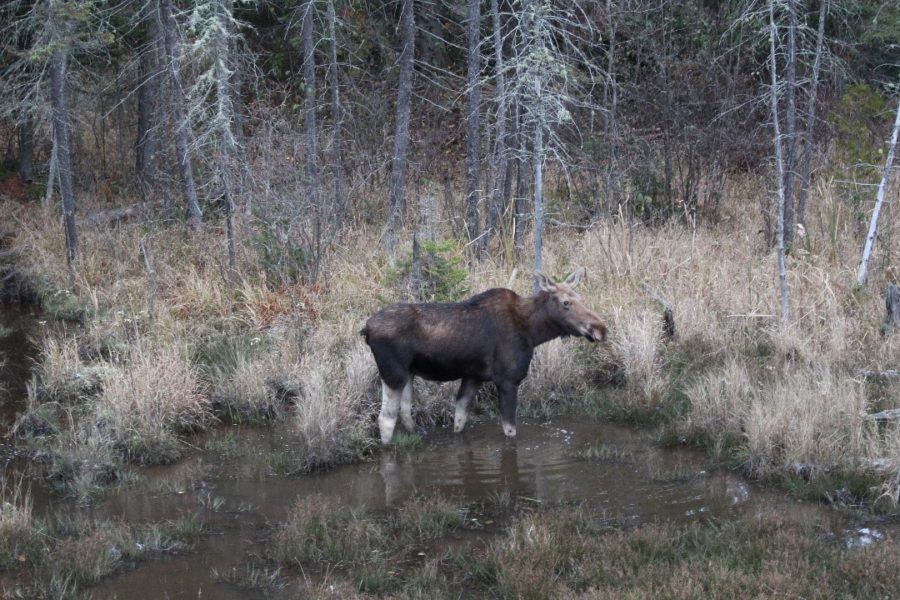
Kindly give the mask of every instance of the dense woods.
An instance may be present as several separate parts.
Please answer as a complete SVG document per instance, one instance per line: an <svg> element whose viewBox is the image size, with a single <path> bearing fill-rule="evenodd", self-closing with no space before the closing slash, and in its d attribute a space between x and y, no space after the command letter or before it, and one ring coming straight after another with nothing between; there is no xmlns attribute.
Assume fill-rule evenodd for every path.
<svg viewBox="0 0 900 600"><path fill-rule="evenodd" d="M59 493L88 503L128 477L129 466L173 463L192 450L191 437L224 423L274 426L284 431L291 448L273 460L272 472L299 475L377 455L378 377L359 328L379 308L396 301L455 301L496 286L527 296L539 289L535 271L559 280L585 266L584 301L609 327L609 341L589 347L575 339L539 347L519 393L519 414L538 421L564 414L659 427L661 444L700 446L713 460L806 497L896 514L900 501L900 379L900 336L894 330L900 250L895 160L900 114L900 5L894 0L458 0L450 2L415 0L11 0L0 4L0 260L1 299L39 305L43 327L34 336L34 369L9 427L17 446ZM426 429L450 426L453 392L431 383L416 387L415 424ZM473 403L475 425L496 422L497 391L485 385ZM0 536L0 572L8 566ZM294 562L290 538L283 564Z"/></svg>
<svg viewBox="0 0 900 600"><path fill-rule="evenodd" d="M653 224L675 219L716 223L723 179L734 172L764 174L772 165L769 57L773 62L783 150L784 242L791 249L796 223L803 223L813 166L829 145L852 155L879 150L889 115L875 108L896 90L897 7L890 3L772 2L773 38L769 46L767 5L759 2L521 2L485 4L323 2L9 2L4 9L3 94L4 168L29 180L58 181L71 260L77 256L77 218L96 209L90 199L113 188L116 203L142 201L149 220L179 219L195 229L205 220L231 231L231 206L248 217L292 232L289 252L301 257L298 274L315 280L325 248L352 222L385 223L385 247L392 255L398 230L419 218L406 211L429 189L461 182L462 198L444 190L447 215L480 254L526 221L535 234L535 265L539 267L546 195L548 220L583 224L599 218L623 218ZM759 206L764 236L771 241L776 227L774 201ZM871 173L857 172L849 181L852 195L862 195ZM533 190L517 212L514 198L525 195L524 185ZM865 171L864 156L845 157ZM534 186L548 168L552 180Z"/></svg>

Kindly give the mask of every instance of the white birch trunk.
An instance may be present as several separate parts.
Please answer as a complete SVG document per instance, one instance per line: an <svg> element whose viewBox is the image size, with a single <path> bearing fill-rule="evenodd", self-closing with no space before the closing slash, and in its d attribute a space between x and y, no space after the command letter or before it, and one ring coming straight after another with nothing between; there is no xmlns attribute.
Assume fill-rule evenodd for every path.
<svg viewBox="0 0 900 600"><path fill-rule="evenodd" d="M868 275L868 264L876 236L878 220L890 177L900 125L900 103L898 104L897 112L881 181L879 186L867 236L857 275L857 284L865 285Z"/></svg>

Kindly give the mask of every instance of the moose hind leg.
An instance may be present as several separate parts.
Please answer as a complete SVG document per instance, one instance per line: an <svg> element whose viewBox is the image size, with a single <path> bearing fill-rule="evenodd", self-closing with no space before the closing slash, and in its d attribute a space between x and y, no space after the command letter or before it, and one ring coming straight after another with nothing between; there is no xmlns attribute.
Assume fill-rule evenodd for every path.
<svg viewBox="0 0 900 600"><path fill-rule="evenodd" d="M382 408L378 419L380 432L382 443L386 445L390 443L395 428L400 407L401 396L404 388L396 389L391 388L382 379Z"/></svg>
<svg viewBox="0 0 900 600"><path fill-rule="evenodd" d="M454 419L454 432L459 433L464 429L468 418L470 404L479 389L480 385L477 381L469 379L463 379L456 397Z"/></svg>
<svg viewBox="0 0 900 600"><path fill-rule="evenodd" d="M517 385L511 384L501 384L497 385L500 398L501 423L504 434L508 437L516 437Z"/></svg>
<svg viewBox="0 0 900 600"><path fill-rule="evenodd" d="M413 392L413 380L411 377L402 389L400 397L400 413L404 426L409 433L415 432L415 422L412 417L411 411Z"/></svg>

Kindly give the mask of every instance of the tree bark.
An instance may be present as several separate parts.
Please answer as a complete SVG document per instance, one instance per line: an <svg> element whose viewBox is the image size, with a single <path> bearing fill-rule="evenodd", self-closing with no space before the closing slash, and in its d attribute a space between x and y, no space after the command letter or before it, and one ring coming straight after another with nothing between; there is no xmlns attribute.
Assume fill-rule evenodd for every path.
<svg viewBox="0 0 900 600"><path fill-rule="evenodd" d="M28 113L26 113L19 124L18 129L18 172L22 180L25 184L29 184L33 182L34 129L34 122L32 116Z"/></svg>
<svg viewBox="0 0 900 600"><path fill-rule="evenodd" d="M467 86L468 94L466 124L467 135L466 142L466 158L465 162L466 178L465 221L469 240L473 241L479 239L480 227L479 204L481 190L480 183L480 137L479 126L480 94L480 0L467 0L467 51L468 55ZM476 244L480 248L482 244L480 242Z"/></svg>
<svg viewBox="0 0 900 600"><path fill-rule="evenodd" d="M389 215L387 229L384 240L386 250L390 257L394 255L397 233L406 208L405 193L405 182L408 158L409 128L411 105L415 31L414 0L402 0L400 24L402 42L402 48L399 59L398 101L397 106L393 157L392 161Z"/></svg>
<svg viewBox="0 0 900 600"><path fill-rule="evenodd" d="M234 133L232 129L234 121L233 92L231 74L226 64L232 57L231 47L232 27L232 0L217 0L216 5L218 26L215 33L215 45L216 49L215 64L216 90L218 101L218 116L219 126L222 130L219 135L220 152L218 168L222 190L225 218L228 267L231 272L236 271L236 257L233 224L233 204L231 180L231 166L233 153L235 148Z"/></svg>
<svg viewBox="0 0 900 600"><path fill-rule="evenodd" d="M58 2L52 1L51 6L53 35L55 48L50 59L51 97L53 118L54 142L64 223L67 256L67 260L70 265L77 262L78 258L77 236L74 211L74 194L71 147L70 120L71 116L69 111L66 86L66 67L68 55L68 49L62 41L65 37L62 24L54 21L61 18L57 13Z"/></svg>
<svg viewBox="0 0 900 600"><path fill-rule="evenodd" d="M533 159L534 177L534 228L533 232L534 238L534 273L542 272L543 221L543 207L542 188L543 174L542 170L543 164L543 126L537 122L535 129L535 143ZM535 280L533 292L538 293L538 285ZM537 93L540 94L540 88Z"/></svg>
<svg viewBox="0 0 900 600"><path fill-rule="evenodd" d="M507 174L506 161L506 117L508 100L506 95L505 66L503 58L503 46L499 5L498 0L491 0L491 12L493 31L492 36L493 40L496 81L495 97L497 101L496 134L496 143L494 159L494 179L491 200L489 207L487 228L491 236L496 236L499 232L500 214L504 189L506 185Z"/></svg>
<svg viewBox="0 0 900 600"><path fill-rule="evenodd" d="M305 91L305 132L306 142L305 157L309 198L314 220L313 227L314 258L310 275L312 281L317 281L321 252L322 209L319 199L319 181L317 147L317 125L316 112L315 41L313 37L313 27L315 4L315 0L306 0L304 12L302 31L304 59L303 68Z"/></svg>
<svg viewBox="0 0 900 600"><path fill-rule="evenodd" d="M526 213L527 169L524 158L527 154L527 146L521 114L521 105L516 103L514 120L516 124L516 138L518 149L518 154L516 158L517 178L514 207L514 244L517 254L522 255L525 249L524 242L524 233Z"/></svg>
<svg viewBox="0 0 900 600"><path fill-rule="evenodd" d="M862 286L866 283L868 272L868 263L877 233L878 219L890 178L898 135L900 128L900 102L898 106L882 177L877 193L876 200L864 248L857 275L857 283Z"/></svg>
<svg viewBox="0 0 900 600"><path fill-rule="evenodd" d="M794 225L794 182L796 147L796 71L797 53L796 49L797 15L796 0L787 0L789 16L788 43L786 65L786 97L787 103L785 119L785 139L787 143L783 175L784 179L784 240L785 248L789 250L792 246Z"/></svg>
<svg viewBox="0 0 900 600"><path fill-rule="evenodd" d="M825 23L829 5L828 0L823 0L820 6L816 45L809 94L809 103L804 140L805 146L800 182L801 186L799 192L796 216L798 224L805 225L805 211L810 179L810 168L813 146L816 116L816 106L818 91L819 74L823 49Z"/></svg>
<svg viewBox="0 0 900 600"><path fill-rule="evenodd" d="M785 203L784 170L781 135L778 114L777 89L776 44L777 33L774 14L774 0L768 1L770 28L770 59L771 85L770 95L771 111L774 133L774 143L776 166L775 178L777 191L776 210L776 247L780 293L781 317L782 324L786 326L789 318L788 305L788 291L786 279L785 246L785 216L784 207Z"/></svg>
<svg viewBox="0 0 900 600"><path fill-rule="evenodd" d="M159 92L157 49L159 32L156 19L151 16L148 20L149 38L145 48L141 52L139 62L139 86L137 92L137 133L135 145L135 169L138 180L146 190L154 186L156 177L155 164L155 157L158 147L155 130Z"/></svg>
<svg viewBox="0 0 900 600"><path fill-rule="evenodd" d="M163 35L169 79L171 113L175 122L175 134L176 156L181 180L182 192L188 217L189 227L194 230L199 229L202 223L202 212L198 202L189 150L190 138L190 125L187 120L185 104L186 100L177 61L178 36L175 20L172 11L171 0L158 0L159 25Z"/></svg>
<svg viewBox="0 0 900 600"><path fill-rule="evenodd" d="M342 127L343 111L340 98L338 63L337 54L336 19L334 0L329 0L327 8L330 45L330 53L329 80L331 89L332 109L332 166L334 182L334 208L335 227L338 231L342 229L346 211L343 189L344 180L342 149Z"/></svg>

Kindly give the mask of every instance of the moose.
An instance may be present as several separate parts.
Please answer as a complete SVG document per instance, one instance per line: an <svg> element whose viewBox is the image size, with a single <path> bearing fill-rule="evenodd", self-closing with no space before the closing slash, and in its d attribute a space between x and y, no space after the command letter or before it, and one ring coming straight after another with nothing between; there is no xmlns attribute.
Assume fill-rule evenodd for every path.
<svg viewBox="0 0 900 600"><path fill-rule="evenodd" d="M605 340L606 327L597 315L585 306L575 289L586 271L581 267L562 282L554 283L542 273L535 274L539 292L529 297L523 297L509 289L494 288L457 303L398 303L384 308L369 318L361 332L372 352L382 381L382 406L378 421L382 443L390 444L399 414L407 431L415 430L411 410L414 376L436 381L462 380L455 399L454 432L461 432L465 426L471 401L483 383L493 381L498 391L503 433L510 438L516 436L516 412L518 387L528 373L535 347L559 337L580 336L594 342Z"/></svg>

